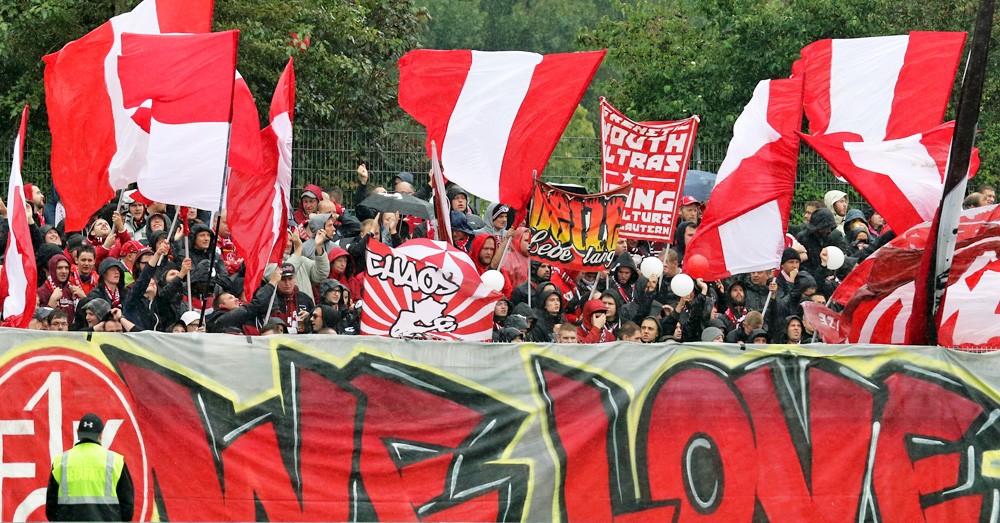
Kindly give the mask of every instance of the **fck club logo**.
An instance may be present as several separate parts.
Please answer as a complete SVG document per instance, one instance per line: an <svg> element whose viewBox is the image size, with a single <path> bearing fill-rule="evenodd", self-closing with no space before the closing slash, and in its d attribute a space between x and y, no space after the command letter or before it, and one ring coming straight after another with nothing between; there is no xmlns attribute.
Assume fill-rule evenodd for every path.
<svg viewBox="0 0 1000 523"><path fill-rule="evenodd" d="M93 411L106 420L102 440L105 446L123 455L131 470L136 489L136 517L140 520L148 519L152 511L149 473L144 456L144 444L134 414L129 391L119 377L103 363L80 352L61 349L42 349L17 357L0 368L0 423L0 521L44 520L46 489L53 459L75 445L77 429L95 430L96 424L92 421L76 421ZM75 391L95 391L84 396Z"/></svg>

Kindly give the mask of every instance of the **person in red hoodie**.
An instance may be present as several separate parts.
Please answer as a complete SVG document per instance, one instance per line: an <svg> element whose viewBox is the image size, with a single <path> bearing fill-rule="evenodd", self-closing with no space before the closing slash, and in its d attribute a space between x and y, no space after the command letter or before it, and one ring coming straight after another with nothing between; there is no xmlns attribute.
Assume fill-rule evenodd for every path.
<svg viewBox="0 0 1000 523"><path fill-rule="evenodd" d="M496 240L492 235L486 234L479 234L473 238L470 249L470 257L472 258L477 270L480 275L491 269L491 264L496 251Z"/></svg>
<svg viewBox="0 0 1000 523"><path fill-rule="evenodd" d="M356 297L361 296L363 285L363 271L356 271L353 257L344 249L340 247L334 247L329 251L330 268L329 279L337 280L346 286L352 297Z"/></svg>
<svg viewBox="0 0 1000 523"><path fill-rule="evenodd" d="M300 196L299 208L294 214L294 219L297 224L303 225L307 223L311 214L318 212L319 205L319 201L322 197L322 190L316 185L310 184L305 186Z"/></svg>
<svg viewBox="0 0 1000 523"><path fill-rule="evenodd" d="M577 329L577 335L579 343L583 344L602 343L615 341L615 336L604 328L607 317L607 307L602 300L596 299L591 299L586 302L583 308L583 316L581 325Z"/></svg>
<svg viewBox="0 0 1000 523"><path fill-rule="evenodd" d="M82 289L71 284L70 282L71 264L68 258L62 254L56 254L48 261L49 274L42 286L37 289L37 295L40 303L48 307L66 312L69 317L69 323L72 323L75 312L76 301L74 287L82 293Z"/></svg>

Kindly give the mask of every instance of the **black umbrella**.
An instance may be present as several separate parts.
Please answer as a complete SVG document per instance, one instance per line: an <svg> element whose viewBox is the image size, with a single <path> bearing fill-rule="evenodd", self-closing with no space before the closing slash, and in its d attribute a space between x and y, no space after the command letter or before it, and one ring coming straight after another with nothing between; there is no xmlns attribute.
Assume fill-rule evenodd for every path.
<svg viewBox="0 0 1000 523"><path fill-rule="evenodd" d="M432 219L433 215L433 211L431 205L427 202L408 194L394 193L375 193L363 200L360 204L371 209L385 213L393 213L397 212L403 215L426 219Z"/></svg>

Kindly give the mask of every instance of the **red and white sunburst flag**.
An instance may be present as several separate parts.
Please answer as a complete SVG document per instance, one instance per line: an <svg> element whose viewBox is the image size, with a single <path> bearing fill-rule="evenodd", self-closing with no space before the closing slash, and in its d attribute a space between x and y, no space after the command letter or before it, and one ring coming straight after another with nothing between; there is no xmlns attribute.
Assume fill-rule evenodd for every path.
<svg viewBox="0 0 1000 523"><path fill-rule="evenodd" d="M835 301L846 304L840 327L850 343L907 344L910 327L909 323L921 260L929 239L933 234L932 223L928 220L898 236L867 259L852 272L833 295ZM995 348L1000 346L1000 301L996 291L1000 281L1000 264L995 253L1000 249L1000 205L966 210L962 212L957 242L944 298L938 319L939 344L946 346L969 348Z"/></svg>
<svg viewBox="0 0 1000 523"><path fill-rule="evenodd" d="M249 298L259 286L267 262L280 263L287 240L288 202L291 180L292 128L295 89L293 65L291 57L275 89L270 110L270 126L256 131L263 158L261 168L257 170L240 169L233 165L232 150L230 156L231 173L228 180L227 199L227 222L239 256L244 259L246 270L244 288ZM250 106L241 111L234 110L233 132L235 137L238 128L245 126L248 132L258 125L256 107L252 109L253 118L245 124L236 120L240 112L250 113ZM243 89L238 86L238 93Z"/></svg>
<svg viewBox="0 0 1000 523"><path fill-rule="evenodd" d="M468 254L440 241L424 239L413 239L394 249L374 240L368 242L364 280L364 302L362 307L361 330L363 334L405 338L489 341L492 336L492 321L495 304L502 295L483 284L474 264Z"/></svg>
<svg viewBox="0 0 1000 523"><path fill-rule="evenodd" d="M733 137L719 171L701 224L685 251L686 259L698 253L709 260L709 268L703 279L714 280L740 273L778 268L783 248L793 194L797 163L799 139L795 132L801 127L802 83L800 79L762 80L757 86L750 101L735 123Z"/></svg>
<svg viewBox="0 0 1000 523"><path fill-rule="evenodd" d="M146 168L136 180L143 195L152 200L202 209L215 209L219 207L222 193L224 174L228 164L228 145L235 85L236 50L240 32L234 30L216 33L181 35L150 35L125 33L122 37L122 54L117 61L125 107L138 107L147 100L152 100L149 142L146 154Z"/></svg>
<svg viewBox="0 0 1000 523"><path fill-rule="evenodd" d="M879 141L903 138L931 130L942 123L966 36L964 32L911 32L907 35L844 39L828 39L815 42L802 49L802 58L793 64L793 77L804 79L804 107L811 134L818 135L844 132L856 134L854 141Z"/></svg>
<svg viewBox="0 0 1000 523"><path fill-rule="evenodd" d="M123 189L136 181L146 162L145 154L148 138L149 103L127 109L123 103L122 88L118 78L118 59L121 47L121 36L124 32L149 34L172 33L205 33L211 31L214 0L144 0L130 12L116 16L80 39L68 43L60 50L44 57L46 104L52 138L51 164L54 184L66 209L66 230L81 230L95 211L112 199L115 190Z"/></svg>
<svg viewBox="0 0 1000 523"><path fill-rule="evenodd" d="M13 160L8 187L7 204L7 219L9 231L0 280L0 300L3 304L3 320L0 325L10 327L27 328L35 312L37 270L35 263L34 250L29 229L21 172L28 107L24 107L19 129L14 145Z"/></svg>
<svg viewBox="0 0 1000 523"><path fill-rule="evenodd" d="M445 176L471 193L492 202L500 202L525 210L532 193L532 172L541 174L551 154L604 56L605 51L545 55L515 51L491 52L464 50L414 50L400 58L399 105L427 129L427 153L431 156L431 142L436 142Z"/></svg>

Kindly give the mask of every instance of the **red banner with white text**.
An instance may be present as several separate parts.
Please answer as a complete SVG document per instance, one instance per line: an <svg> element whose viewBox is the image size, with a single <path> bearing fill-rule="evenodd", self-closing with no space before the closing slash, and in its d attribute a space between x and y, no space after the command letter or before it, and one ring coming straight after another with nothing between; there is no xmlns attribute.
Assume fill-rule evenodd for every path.
<svg viewBox="0 0 1000 523"><path fill-rule="evenodd" d="M655 241L671 242L680 199L699 121L698 116L670 122L633 122L602 98L601 114L603 172L603 190L610 190L631 183L628 201L622 217L621 235L626 238Z"/></svg>

